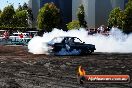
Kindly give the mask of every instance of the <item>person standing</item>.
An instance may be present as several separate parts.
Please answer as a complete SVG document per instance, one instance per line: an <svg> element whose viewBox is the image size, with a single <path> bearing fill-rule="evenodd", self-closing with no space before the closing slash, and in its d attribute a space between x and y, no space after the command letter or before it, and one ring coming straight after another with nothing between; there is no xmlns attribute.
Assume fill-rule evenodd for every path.
<svg viewBox="0 0 132 88"><path fill-rule="evenodd" d="M5 31L3 35L4 39L9 39L9 35L8 31Z"/></svg>
<svg viewBox="0 0 132 88"><path fill-rule="evenodd" d="M23 34L22 33L18 36L22 39L23 38Z"/></svg>

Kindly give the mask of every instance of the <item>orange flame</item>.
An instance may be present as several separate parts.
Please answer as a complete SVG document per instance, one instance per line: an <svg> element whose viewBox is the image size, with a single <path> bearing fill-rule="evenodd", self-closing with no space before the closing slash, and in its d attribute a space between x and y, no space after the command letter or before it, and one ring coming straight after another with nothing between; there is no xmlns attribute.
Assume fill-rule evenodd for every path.
<svg viewBox="0 0 132 88"><path fill-rule="evenodd" d="M78 71L80 76L84 76L86 73L84 69L83 70L82 66L79 66L79 67Z"/></svg>

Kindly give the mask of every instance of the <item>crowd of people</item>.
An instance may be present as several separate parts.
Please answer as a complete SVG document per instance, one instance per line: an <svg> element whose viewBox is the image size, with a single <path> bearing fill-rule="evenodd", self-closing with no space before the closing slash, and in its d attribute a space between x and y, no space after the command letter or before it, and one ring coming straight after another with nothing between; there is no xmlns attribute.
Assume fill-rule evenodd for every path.
<svg viewBox="0 0 132 88"><path fill-rule="evenodd" d="M21 39L26 37L31 38L32 38L37 35L36 33L38 32L34 33L36 32L32 32L28 33L30 32L27 33L17 32L10 34L9 31L6 30L2 32L4 33L1 34L1 37L3 37L3 39L9 39L10 36L15 36L20 38Z"/></svg>
<svg viewBox="0 0 132 88"><path fill-rule="evenodd" d="M109 35L109 32L110 28L108 27L103 26L105 25L101 25L99 28L95 29L96 28L92 29L88 29L88 34L91 35L96 34Z"/></svg>

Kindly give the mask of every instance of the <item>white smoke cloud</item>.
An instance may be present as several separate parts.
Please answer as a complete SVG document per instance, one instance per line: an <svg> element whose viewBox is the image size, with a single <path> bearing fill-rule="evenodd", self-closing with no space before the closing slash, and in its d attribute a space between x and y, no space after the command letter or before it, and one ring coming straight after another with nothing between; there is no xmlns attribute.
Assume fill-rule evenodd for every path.
<svg viewBox="0 0 132 88"><path fill-rule="evenodd" d="M47 54L48 49L45 42L44 43L44 39L41 37L37 36L33 38L33 40L32 38L28 44L29 53L30 52L34 54Z"/></svg>
<svg viewBox="0 0 132 88"><path fill-rule="evenodd" d="M46 45L46 43L53 39L54 37L65 36L72 36L77 37L79 38L87 44L94 44L96 48L95 52L105 52L112 53L110 52L125 53L132 53L132 34L127 35L127 34L122 33L122 31L120 31L120 30L116 28L112 28L110 32L110 35L108 36L103 35L99 34L92 35L88 35L88 32L84 29L80 28L79 30L71 30L66 32L66 31L61 30L57 29L54 29L52 32L46 33L42 36L44 37L38 37L38 36L33 38L29 43L28 46L29 52L33 53L34 54L47 54L48 48Z"/></svg>

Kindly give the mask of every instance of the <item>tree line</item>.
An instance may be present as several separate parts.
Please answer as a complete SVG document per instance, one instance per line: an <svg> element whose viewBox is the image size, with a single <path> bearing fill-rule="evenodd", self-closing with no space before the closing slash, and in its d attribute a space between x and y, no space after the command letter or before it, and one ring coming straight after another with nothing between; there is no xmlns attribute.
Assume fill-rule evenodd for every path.
<svg viewBox="0 0 132 88"><path fill-rule="evenodd" d="M13 6L14 5L9 5L3 9L3 11L0 10L0 27L3 28L12 28L25 27L23 28L29 27L31 21L32 24L33 20L34 20L31 8L28 7L26 3L25 3L21 6L20 4L19 7L15 10ZM39 11L37 18L37 25L38 29L43 30L45 29L47 32L52 31L53 28L60 28L62 23L62 21L61 12L59 8L58 9L54 3L46 3ZM111 27L115 26L120 28L121 29L126 32L132 32L132 0L129 0L127 4L126 5L124 10L121 10L119 7L115 8L110 12L108 20L108 26ZM78 19L68 23L67 25L67 29L79 29L80 27L84 28L88 28L87 23L85 19L85 13L83 5L80 5L78 8L77 14L76 14Z"/></svg>
<svg viewBox="0 0 132 88"><path fill-rule="evenodd" d="M9 5L4 8L2 12L0 9L0 27L3 28L14 28L25 27L29 27L29 22L28 21L33 19L33 16L31 8L28 7L26 3L25 3L21 6L20 4L19 7L15 10L13 6L14 5Z"/></svg>

